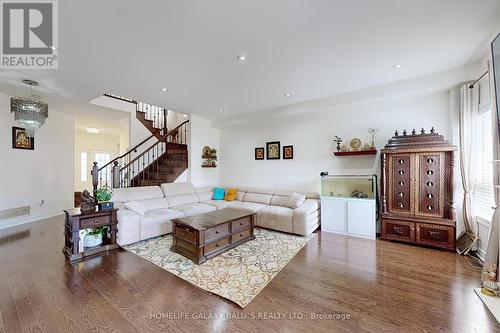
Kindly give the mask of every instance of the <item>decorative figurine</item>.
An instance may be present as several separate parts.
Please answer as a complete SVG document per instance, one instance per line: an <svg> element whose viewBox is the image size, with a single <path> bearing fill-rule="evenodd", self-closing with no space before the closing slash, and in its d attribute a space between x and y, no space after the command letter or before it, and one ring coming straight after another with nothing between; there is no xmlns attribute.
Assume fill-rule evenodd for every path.
<svg viewBox="0 0 500 333"><path fill-rule="evenodd" d="M367 194L363 192L358 190L359 189L355 189L355 190L351 192L351 197L356 198L368 198L368 195Z"/></svg>
<svg viewBox="0 0 500 333"><path fill-rule="evenodd" d="M373 128L369 128L368 131L371 136L371 149L375 150L376 149L374 141L375 136L379 131L379 129ZM396 131L395 135L398 136L398 132Z"/></svg>
<svg viewBox="0 0 500 333"><path fill-rule="evenodd" d="M350 145L352 149L352 151L359 151L361 146L361 140L358 138L354 138L350 141Z"/></svg>
<svg viewBox="0 0 500 333"><path fill-rule="evenodd" d="M498 271L497 265L493 264L489 266L488 266L486 270L487 274L482 284L481 292L486 295L491 296L496 296L498 291L499 291L499 287L497 282L496 279Z"/></svg>
<svg viewBox="0 0 500 333"><path fill-rule="evenodd" d="M335 136L334 140L332 140L336 143L337 147L336 146L337 151L341 152L339 151L341 151L341 146L339 145L343 142L342 138L338 137L340 136Z"/></svg>
<svg viewBox="0 0 500 333"><path fill-rule="evenodd" d="M371 146L367 143L362 147L362 151L368 151L373 150L373 147Z"/></svg>
<svg viewBox="0 0 500 333"><path fill-rule="evenodd" d="M341 152L347 152L350 150L346 147L348 146L342 145L341 150Z"/></svg>
<svg viewBox="0 0 500 333"><path fill-rule="evenodd" d="M87 214L96 212L95 211L95 200L90 194L87 190L84 190L81 195L80 201L81 203L81 207L80 209L82 214Z"/></svg>

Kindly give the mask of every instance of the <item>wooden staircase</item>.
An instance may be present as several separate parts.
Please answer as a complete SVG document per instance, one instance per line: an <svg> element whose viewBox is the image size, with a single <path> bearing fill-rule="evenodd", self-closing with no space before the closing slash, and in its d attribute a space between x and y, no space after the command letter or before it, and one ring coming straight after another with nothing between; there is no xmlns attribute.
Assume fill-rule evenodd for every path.
<svg viewBox="0 0 500 333"><path fill-rule="evenodd" d="M167 121L168 110L163 108L114 95L105 94L105 96L136 104L136 118L151 132L150 136L131 149L125 154L116 158L103 166L98 166L95 161L91 172L95 192L98 187L109 186L113 188L126 187L151 186L174 182L188 167L187 125L189 119L169 131Z"/></svg>
<svg viewBox="0 0 500 333"><path fill-rule="evenodd" d="M160 185L163 183L173 183L188 167L188 155L187 144L167 143L167 149L156 161L145 168L145 169L132 179L132 186L149 186Z"/></svg>

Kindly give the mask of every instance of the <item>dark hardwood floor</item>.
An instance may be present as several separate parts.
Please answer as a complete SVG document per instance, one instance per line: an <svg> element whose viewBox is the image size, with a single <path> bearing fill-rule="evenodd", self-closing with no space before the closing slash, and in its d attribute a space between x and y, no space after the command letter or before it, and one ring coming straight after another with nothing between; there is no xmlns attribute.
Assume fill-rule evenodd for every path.
<svg viewBox="0 0 500 333"><path fill-rule="evenodd" d="M245 309L217 296L201 290L125 250L121 250L72 265L67 262L61 251L63 244L63 217L0 231L0 332L145 332L149 331L194 332L427 332L500 332L500 327L472 290L479 284L480 271L457 254L386 242L357 239L320 232L265 288ZM311 318L311 313L327 316L343 315L345 319Z"/></svg>

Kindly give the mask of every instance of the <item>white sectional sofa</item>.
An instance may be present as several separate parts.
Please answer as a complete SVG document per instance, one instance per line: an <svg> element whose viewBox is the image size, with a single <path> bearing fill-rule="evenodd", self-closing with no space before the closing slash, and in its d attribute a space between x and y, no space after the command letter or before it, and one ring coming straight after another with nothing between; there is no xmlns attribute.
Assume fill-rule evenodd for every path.
<svg viewBox="0 0 500 333"><path fill-rule="evenodd" d="M223 186L223 188L237 188L238 192L235 201L213 200L213 187L195 188L190 184L184 183L167 183L160 186L154 186L114 189L112 200L118 210L118 229L117 240L119 245L125 245L172 232L171 220L175 218L198 215L203 213L231 207L232 208L254 212L257 214L256 225L262 227L300 235L308 235L320 226L320 202L318 193L306 193L299 196L293 192L265 189Z"/></svg>

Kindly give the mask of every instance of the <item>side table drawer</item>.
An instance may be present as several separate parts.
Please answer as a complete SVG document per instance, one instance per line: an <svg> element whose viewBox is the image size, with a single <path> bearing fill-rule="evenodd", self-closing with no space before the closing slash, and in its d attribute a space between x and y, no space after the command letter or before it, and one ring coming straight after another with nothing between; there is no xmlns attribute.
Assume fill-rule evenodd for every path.
<svg viewBox="0 0 500 333"><path fill-rule="evenodd" d="M221 239L216 242L211 243L204 246L204 253L205 255L209 255L211 252L216 251L228 245L229 243L229 237L227 237L222 239Z"/></svg>
<svg viewBox="0 0 500 333"><path fill-rule="evenodd" d="M105 216L96 217L84 218L80 219L80 229L86 229L99 227L104 225L108 225L111 224L111 218L110 214Z"/></svg>
<svg viewBox="0 0 500 333"><path fill-rule="evenodd" d="M205 230L205 242L207 242L213 239L229 234L229 224L223 224L218 226L210 228Z"/></svg>
<svg viewBox="0 0 500 333"><path fill-rule="evenodd" d="M176 224L175 227L175 237L179 238L194 244L196 243L196 233L186 226L178 224Z"/></svg>
<svg viewBox="0 0 500 333"><path fill-rule="evenodd" d="M246 217L232 222L232 232L249 228L251 224L251 219L250 217Z"/></svg>
<svg viewBox="0 0 500 333"><path fill-rule="evenodd" d="M244 239L245 239L250 236L251 232L250 229L245 229L247 230L242 230L232 235L232 243L235 243Z"/></svg>

